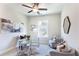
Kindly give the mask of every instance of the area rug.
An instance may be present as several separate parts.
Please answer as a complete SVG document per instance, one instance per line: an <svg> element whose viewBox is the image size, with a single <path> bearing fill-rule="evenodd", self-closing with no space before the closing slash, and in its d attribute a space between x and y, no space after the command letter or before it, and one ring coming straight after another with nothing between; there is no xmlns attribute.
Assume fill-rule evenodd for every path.
<svg viewBox="0 0 79 59"><path fill-rule="evenodd" d="M37 51L37 47L31 47L28 52L24 51L19 51L17 54L17 56L34 56L40 53Z"/></svg>

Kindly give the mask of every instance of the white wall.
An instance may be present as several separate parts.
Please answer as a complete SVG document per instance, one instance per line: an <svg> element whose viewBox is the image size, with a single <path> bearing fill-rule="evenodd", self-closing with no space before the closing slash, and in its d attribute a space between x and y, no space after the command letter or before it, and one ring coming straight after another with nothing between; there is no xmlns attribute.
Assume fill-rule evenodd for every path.
<svg viewBox="0 0 79 59"><path fill-rule="evenodd" d="M48 29L49 37L56 36L54 35L59 36L60 36L61 32L60 30L61 30L60 26L61 28L61 23L60 14L55 14L51 15L47 16L48 17L43 19L48 19Z"/></svg>
<svg viewBox="0 0 79 59"><path fill-rule="evenodd" d="M51 15L46 15L46 16L33 16L33 17L29 17L29 28L32 24L35 24L36 25L38 24L38 21L40 21L40 20L42 21L42 20L48 20L48 34L50 38L51 36L57 35L58 36L58 35L61 35L61 19L60 19L60 14L51 14ZM31 35L34 35L34 33L32 34L32 32L31 31L28 32L31 33ZM42 40L42 41L45 42ZM29 30L31 30L29 29Z"/></svg>
<svg viewBox="0 0 79 59"><path fill-rule="evenodd" d="M11 20L13 23L17 25L21 23L24 23L23 32L21 32L27 34L27 20L28 18L26 16L16 12L14 8L12 8L12 6L8 4L7 4L3 3L5 4L0 4L0 18L3 18ZM0 53L5 50L12 47L15 47L16 43L15 45L16 41L14 38L15 36L19 34L20 33L11 33L1 32L0 35ZM2 42L2 43L1 44L1 42Z"/></svg>
<svg viewBox="0 0 79 59"><path fill-rule="evenodd" d="M40 16L30 17L29 21L30 25L32 24L36 24L37 26L38 21L43 20L48 20L48 28L49 36L56 35L60 35L61 31L60 33L61 29L60 31L61 27L60 29L61 23L60 18L60 14L51 14L53 15Z"/></svg>
<svg viewBox="0 0 79 59"><path fill-rule="evenodd" d="M69 46L70 46L74 48L79 48L79 4L68 4L63 8L61 18L61 36L68 42ZM65 34L63 30L63 21L66 16L69 16L71 24L70 30L69 34Z"/></svg>

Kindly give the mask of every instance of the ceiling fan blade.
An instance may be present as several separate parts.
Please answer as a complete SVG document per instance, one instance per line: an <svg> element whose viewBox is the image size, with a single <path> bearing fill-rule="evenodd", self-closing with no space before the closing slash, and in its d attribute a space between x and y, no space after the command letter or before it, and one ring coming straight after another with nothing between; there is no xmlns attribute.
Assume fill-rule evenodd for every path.
<svg viewBox="0 0 79 59"><path fill-rule="evenodd" d="M33 3L37 6L40 4L38 3Z"/></svg>
<svg viewBox="0 0 79 59"><path fill-rule="evenodd" d="M34 10L30 10L28 13L32 12Z"/></svg>
<svg viewBox="0 0 79 59"><path fill-rule="evenodd" d="M27 6L29 5L22 4L22 6L30 8L33 8L29 6Z"/></svg>
<svg viewBox="0 0 79 59"><path fill-rule="evenodd" d="M33 9L34 7L38 7L39 3L33 3L33 7L32 5Z"/></svg>
<svg viewBox="0 0 79 59"><path fill-rule="evenodd" d="M47 8L38 8L38 10L47 10Z"/></svg>

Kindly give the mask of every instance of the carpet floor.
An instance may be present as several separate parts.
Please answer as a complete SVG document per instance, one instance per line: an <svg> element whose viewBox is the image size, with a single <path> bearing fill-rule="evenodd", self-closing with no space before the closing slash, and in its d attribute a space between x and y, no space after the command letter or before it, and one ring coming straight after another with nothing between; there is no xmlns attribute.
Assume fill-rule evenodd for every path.
<svg viewBox="0 0 79 59"><path fill-rule="evenodd" d="M53 50L54 49L52 49L47 45L41 45L38 47L34 47L32 51L32 55L30 56L45 56L49 55L49 52ZM4 56L16 56L17 54L17 53L16 49L13 50L3 55Z"/></svg>

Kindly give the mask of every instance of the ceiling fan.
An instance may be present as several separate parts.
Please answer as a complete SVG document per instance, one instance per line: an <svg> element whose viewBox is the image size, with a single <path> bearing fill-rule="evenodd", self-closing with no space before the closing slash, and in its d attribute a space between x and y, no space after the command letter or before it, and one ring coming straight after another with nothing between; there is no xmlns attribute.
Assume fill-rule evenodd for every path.
<svg viewBox="0 0 79 59"><path fill-rule="evenodd" d="M47 8L39 8L39 3L33 3L33 5L31 6L27 6L29 5L22 4L22 6L29 8L31 8L30 12L29 10L28 13L34 12L38 12L36 13L40 14L39 10L46 11L47 11Z"/></svg>

